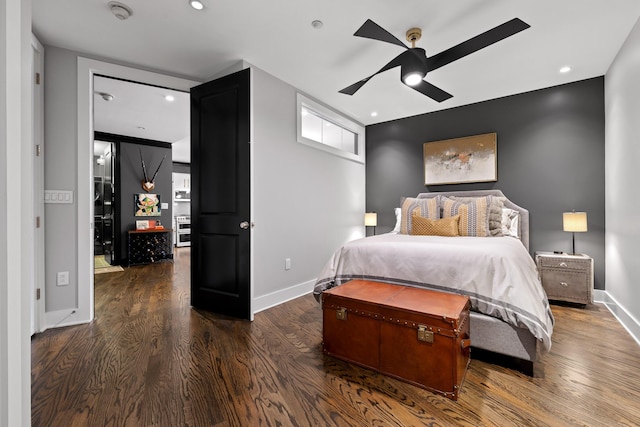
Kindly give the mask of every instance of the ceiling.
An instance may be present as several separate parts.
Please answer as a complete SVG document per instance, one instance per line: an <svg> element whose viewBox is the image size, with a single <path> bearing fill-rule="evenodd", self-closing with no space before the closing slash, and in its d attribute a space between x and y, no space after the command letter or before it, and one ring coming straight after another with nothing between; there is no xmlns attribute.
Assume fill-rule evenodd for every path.
<svg viewBox="0 0 640 427"><path fill-rule="evenodd" d="M188 78L202 82L241 59L258 67L365 125L406 117L604 75L640 15L640 2L635 0L543 0L532 2L505 0L459 0L455 2L428 0L406 0L399 2L384 0L269 0L202 0L205 6L201 12L192 9L186 0L123 0L134 12L128 20L118 20L110 12L106 0L33 0L33 28L42 43ZM440 104L401 84L398 69L390 70L375 77L353 96L337 93L343 88L373 73L402 51L398 46L352 35L367 19L371 19L404 42L408 28L421 27L424 33L417 44L431 56L507 21L516 16L532 26L527 30L429 73L425 79L452 94L452 98ZM125 114L136 121L126 124L131 128L146 127L148 139L154 126L168 122L162 119L153 125L140 125L145 109ZM565 65L573 67L571 72L562 75L558 70ZM154 91L141 89L140 95L158 96ZM323 28L317 29L310 24L315 20L322 20ZM139 90L123 89L124 96L131 96ZM168 131L161 131L162 140L167 140Z"/></svg>
<svg viewBox="0 0 640 427"><path fill-rule="evenodd" d="M172 143L172 157L174 162L190 163L190 99L188 93L137 83L100 76L95 76L94 81L94 130L101 132ZM166 96L171 96L172 100L167 100Z"/></svg>

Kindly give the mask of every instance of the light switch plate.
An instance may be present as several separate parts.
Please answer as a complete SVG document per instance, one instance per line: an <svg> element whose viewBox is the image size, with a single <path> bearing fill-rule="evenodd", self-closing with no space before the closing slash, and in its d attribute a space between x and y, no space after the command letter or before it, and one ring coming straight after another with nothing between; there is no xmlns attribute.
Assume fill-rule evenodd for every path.
<svg viewBox="0 0 640 427"><path fill-rule="evenodd" d="M48 204L72 204L74 200L73 191L65 190L44 190L44 202Z"/></svg>

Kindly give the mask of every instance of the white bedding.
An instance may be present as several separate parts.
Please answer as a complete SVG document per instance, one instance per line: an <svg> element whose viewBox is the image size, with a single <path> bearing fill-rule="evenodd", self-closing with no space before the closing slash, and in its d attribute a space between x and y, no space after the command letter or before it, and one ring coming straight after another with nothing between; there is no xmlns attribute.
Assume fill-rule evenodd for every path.
<svg viewBox="0 0 640 427"><path fill-rule="evenodd" d="M520 241L511 237L459 237L415 236L390 233L356 240L348 243L336 250L319 275L314 291L317 299L323 290L353 279L364 279L454 292L470 296L473 310L498 318L514 326L527 328L542 344L545 352L550 349L554 321L545 292L541 285L535 264L527 251Z"/></svg>

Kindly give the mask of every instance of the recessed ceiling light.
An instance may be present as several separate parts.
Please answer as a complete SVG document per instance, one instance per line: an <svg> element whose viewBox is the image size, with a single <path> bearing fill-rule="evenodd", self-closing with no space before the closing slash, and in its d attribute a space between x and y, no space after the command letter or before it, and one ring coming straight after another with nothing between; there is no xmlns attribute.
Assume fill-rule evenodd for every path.
<svg viewBox="0 0 640 427"><path fill-rule="evenodd" d="M321 29L323 26L323 22L319 20L313 20L311 24L314 29Z"/></svg>
<svg viewBox="0 0 640 427"><path fill-rule="evenodd" d="M112 94L104 92L95 92L100 96L101 96L103 100L107 101L111 101L115 98L114 97Z"/></svg>
<svg viewBox="0 0 640 427"><path fill-rule="evenodd" d="M176 98L172 95L169 94L164 96L164 99L169 102L173 102L175 99Z"/></svg>
<svg viewBox="0 0 640 427"><path fill-rule="evenodd" d="M377 117L378 113L374 111L374 112L371 113L371 117Z"/></svg>
<svg viewBox="0 0 640 427"><path fill-rule="evenodd" d="M564 66L560 68L559 72L565 74L563 73L567 73L571 71L571 67L569 66Z"/></svg>
<svg viewBox="0 0 640 427"><path fill-rule="evenodd" d="M147 130L146 129L146 128L142 126L138 126L137 129L141 131Z"/></svg>
<svg viewBox="0 0 640 427"><path fill-rule="evenodd" d="M199 0L189 0L189 3L191 7L197 10L201 10L204 8L204 4Z"/></svg>

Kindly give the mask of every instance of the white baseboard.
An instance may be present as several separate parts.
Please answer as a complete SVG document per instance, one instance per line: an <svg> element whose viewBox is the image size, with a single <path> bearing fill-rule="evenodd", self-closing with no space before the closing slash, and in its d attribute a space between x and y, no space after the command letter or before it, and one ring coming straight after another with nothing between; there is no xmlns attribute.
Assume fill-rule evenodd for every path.
<svg viewBox="0 0 640 427"><path fill-rule="evenodd" d="M617 301L609 293L604 290L594 289L594 302L604 304L608 309L627 331L636 342L640 345L640 322L636 319Z"/></svg>
<svg viewBox="0 0 640 427"><path fill-rule="evenodd" d="M291 300L307 294L313 291L316 279L292 286L288 288L257 297L253 298L253 310L254 314L267 309Z"/></svg>
<svg viewBox="0 0 640 427"><path fill-rule="evenodd" d="M44 330L51 328L70 326L81 324L89 323L89 320L82 319L78 318L78 309L67 309L51 312L45 312L46 324L46 328L39 332L44 332Z"/></svg>

